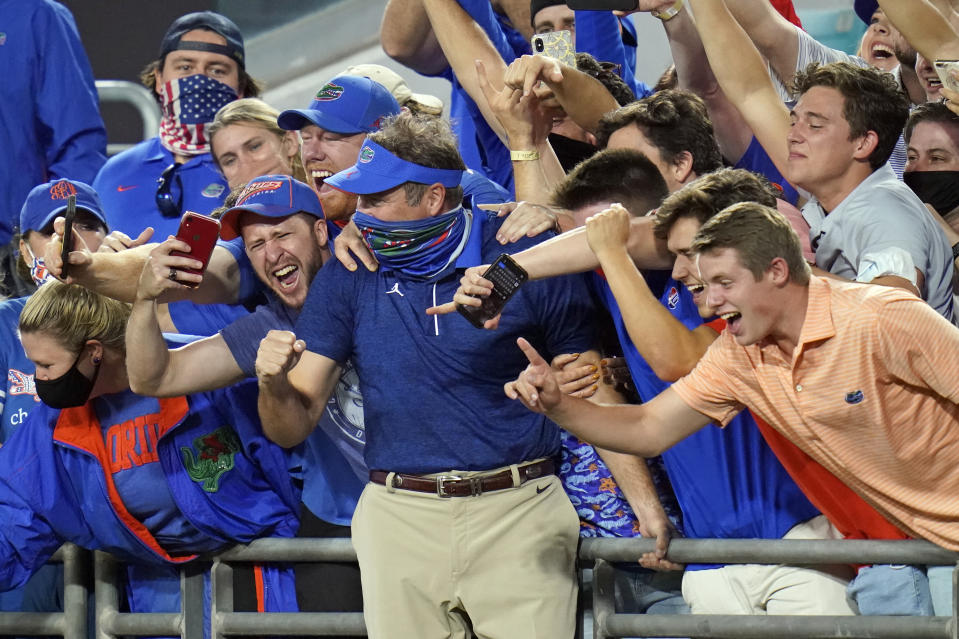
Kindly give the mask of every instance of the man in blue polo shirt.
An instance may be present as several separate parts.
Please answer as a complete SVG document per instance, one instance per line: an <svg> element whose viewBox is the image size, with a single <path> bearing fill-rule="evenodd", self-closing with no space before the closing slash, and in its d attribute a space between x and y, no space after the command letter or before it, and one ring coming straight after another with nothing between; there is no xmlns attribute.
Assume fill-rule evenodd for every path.
<svg viewBox="0 0 959 639"><path fill-rule="evenodd" d="M368 137L354 166L326 180L327 184L360 195L354 220L379 260L380 270L352 272L330 260L315 279L294 333L272 330L260 345L255 368L260 381L260 408L270 438L284 446L296 445L310 434L345 360L355 364L363 394L367 434L366 461L372 470L353 519L353 538L363 577L364 612L370 637L450 637L472 632L483 637L571 638L574 630L577 517L554 473L553 457L559 449L559 431L545 419L531 419L502 399L502 385L518 362L512 342L520 334L553 353L580 352L591 360L593 309L582 279L562 278L522 287L510 302L514 312L498 331L479 331L461 316L431 317L424 310L455 290L463 267L492 261L500 249L495 237L499 219L463 209L459 185L464 167L447 124L402 114Z"/></svg>
<svg viewBox="0 0 959 639"><path fill-rule="evenodd" d="M181 216L186 210L207 215L222 205L229 190L212 157L205 129L222 106L240 97L257 97L259 86L246 72L243 38L237 26L225 16L208 11L185 14L171 24L162 40L158 60L147 66L140 79L154 92L162 111L159 135L113 157L103 167L92 184L102 199L104 211L111 229L136 238L148 227L154 228L153 238L161 239L176 234ZM182 333L209 335L246 312L241 305L218 305L199 308L188 301L169 306L173 328ZM238 261L242 257L242 246L234 246L231 252Z"/></svg>
<svg viewBox="0 0 959 639"><path fill-rule="evenodd" d="M221 205L228 192L227 182L219 172L211 155L205 130L219 108L239 97L255 97L260 93L257 84L245 71L244 43L240 31L231 20L213 11L186 14L173 22L163 37L158 60L148 66L141 79L154 94L161 107L162 117L158 136L145 141L111 158L100 171L92 185L100 195L110 227L135 238L146 226L153 226L157 238L175 234L181 214L187 210L207 215Z"/></svg>

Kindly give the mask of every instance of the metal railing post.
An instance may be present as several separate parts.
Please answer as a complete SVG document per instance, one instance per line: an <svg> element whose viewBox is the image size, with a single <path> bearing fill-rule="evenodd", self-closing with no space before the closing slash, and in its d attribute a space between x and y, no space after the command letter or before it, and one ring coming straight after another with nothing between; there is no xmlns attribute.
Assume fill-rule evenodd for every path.
<svg viewBox="0 0 959 639"><path fill-rule="evenodd" d="M180 581L181 635L183 639L204 639L205 615L206 606L204 602L205 584L205 574L209 564L193 562L180 567Z"/></svg>
<svg viewBox="0 0 959 639"><path fill-rule="evenodd" d="M142 122L142 138L137 142L157 136L160 119L160 110L156 100L151 92L143 86L134 82L117 80L96 80L95 84L97 89L100 102L121 102L130 104L135 108ZM108 144L107 153L111 156L132 146L132 144L115 144Z"/></svg>
<svg viewBox="0 0 959 639"><path fill-rule="evenodd" d="M115 635L111 634L114 621L119 613L119 592L117 586L117 564L115 559L110 555L101 551L94 552L95 595L96 615L95 619L96 635L97 639L114 639Z"/></svg>
<svg viewBox="0 0 959 639"><path fill-rule="evenodd" d="M959 561L957 561L952 574L952 608L951 635L952 639L959 639Z"/></svg>
<svg viewBox="0 0 959 639"><path fill-rule="evenodd" d="M608 639L609 635L606 630L609 619L615 614L614 595L614 566L603 559L596 559L593 569L593 639Z"/></svg>
<svg viewBox="0 0 959 639"><path fill-rule="evenodd" d="M73 544L67 543L62 548L64 575L64 597L63 602L64 612L63 616L64 626L63 631L64 639L87 639L88 621L88 608L89 592L87 584L89 553Z"/></svg>
<svg viewBox="0 0 959 639"><path fill-rule="evenodd" d="M211 571L211 600L210 604L211 610L211 639L223 639L224 635L222 631L222 615L232 613L234 609L234 591L232 566L217 557L214 561Z"/></svg>

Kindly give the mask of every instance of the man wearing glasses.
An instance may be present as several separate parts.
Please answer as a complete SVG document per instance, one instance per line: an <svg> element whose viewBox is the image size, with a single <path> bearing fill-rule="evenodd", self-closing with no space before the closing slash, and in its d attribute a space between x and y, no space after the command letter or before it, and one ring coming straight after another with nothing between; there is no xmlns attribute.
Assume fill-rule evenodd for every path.
<svg viewBox="0 0 959 639"><path fill-rule="evenodd" d="M228 185L214 164L205 130L219 108L240 97L256 97L260 87L245 71L244 42L238 28L231 20L217 13L205 11L184 15L173 22L162 40L158 59L148 65L141 74L141 81L152 90L162 109L162 118L158 135L110 159L95 178L94 187L101 196L106 217L112 228L135 238L148 226L154 227L154 238L161 240L177 231L180 216L187 210L208 214L221 205L228 192Z"/></svg>

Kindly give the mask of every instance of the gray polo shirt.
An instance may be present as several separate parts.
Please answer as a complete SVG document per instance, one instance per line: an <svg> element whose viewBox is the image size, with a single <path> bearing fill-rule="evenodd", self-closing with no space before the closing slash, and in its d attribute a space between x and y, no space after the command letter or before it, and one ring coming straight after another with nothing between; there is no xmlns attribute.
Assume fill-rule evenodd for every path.
<svg viewBox="0 0 959 639"><path fill-rule="evenodd" d="M952 280L952 252L945 235L930 213L911 189L898 179L889 165L885 164L860 183L834 210L826 214L814 197L802 209L803 216L810 225L811 244L816 256L816 265L832 273L852 280L869 281L879 274L869 275L863 257L894 253L898 249L911 255L913 265L924 275L924 284L920 293L927 302L949 321L954 323ZM914 273L896 273L908 279L914 279Z"/></svg>

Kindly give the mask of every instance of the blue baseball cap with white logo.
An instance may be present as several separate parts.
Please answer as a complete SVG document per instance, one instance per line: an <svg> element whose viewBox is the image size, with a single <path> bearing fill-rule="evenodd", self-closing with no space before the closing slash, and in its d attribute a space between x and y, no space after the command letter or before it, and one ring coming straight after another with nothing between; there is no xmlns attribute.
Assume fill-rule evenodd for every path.
<svg viewBox="0 0 959 639"><path fill-rule="evenodd" d="M400 107L396 100L384 86L368 78L350 75L342 75L333 78L318 91L308 108L283 111L277 118L278 125L285 130L298 130L312 123L325 130L340 134L370 133L379 129L383 120L400 112Z"/></svg>
<svg viewBox="0 0 959 639"><path fill-rule="evenodd" d="M297 213L305 213L323 219L324 215L320 202L315 192L308 186L287 175L265 175L256 178L248 183L238 198L236 204L220 217L220 235L223 240L232 240L240 235L239 223L240 213L250 212L262 217L273 218L284 218Z"/></svg>
<svg viewBox="0 0 959 639"><path fill-rule="evenodd" d="M325 184L344 192L363 195L382 192L396 187L407 182L426 184L440 183L449 188L459 186L465 171L457 169L443 169L426 167L402 159L371 140L366 140L360 151L356 164L326 179Z"/></svg>
<svg viewBox="0 0 959 639"><path fill-rule="evenodd" d="M63 215L67 208L69 196L76 195L76 209L87 211L103 223L104 228L108 228L100 199L92 187L82 182L65 179L60 179L35 186L28 195L20 212L19 230L22 235L30 231L42 231L59 215Z"/></svg>

